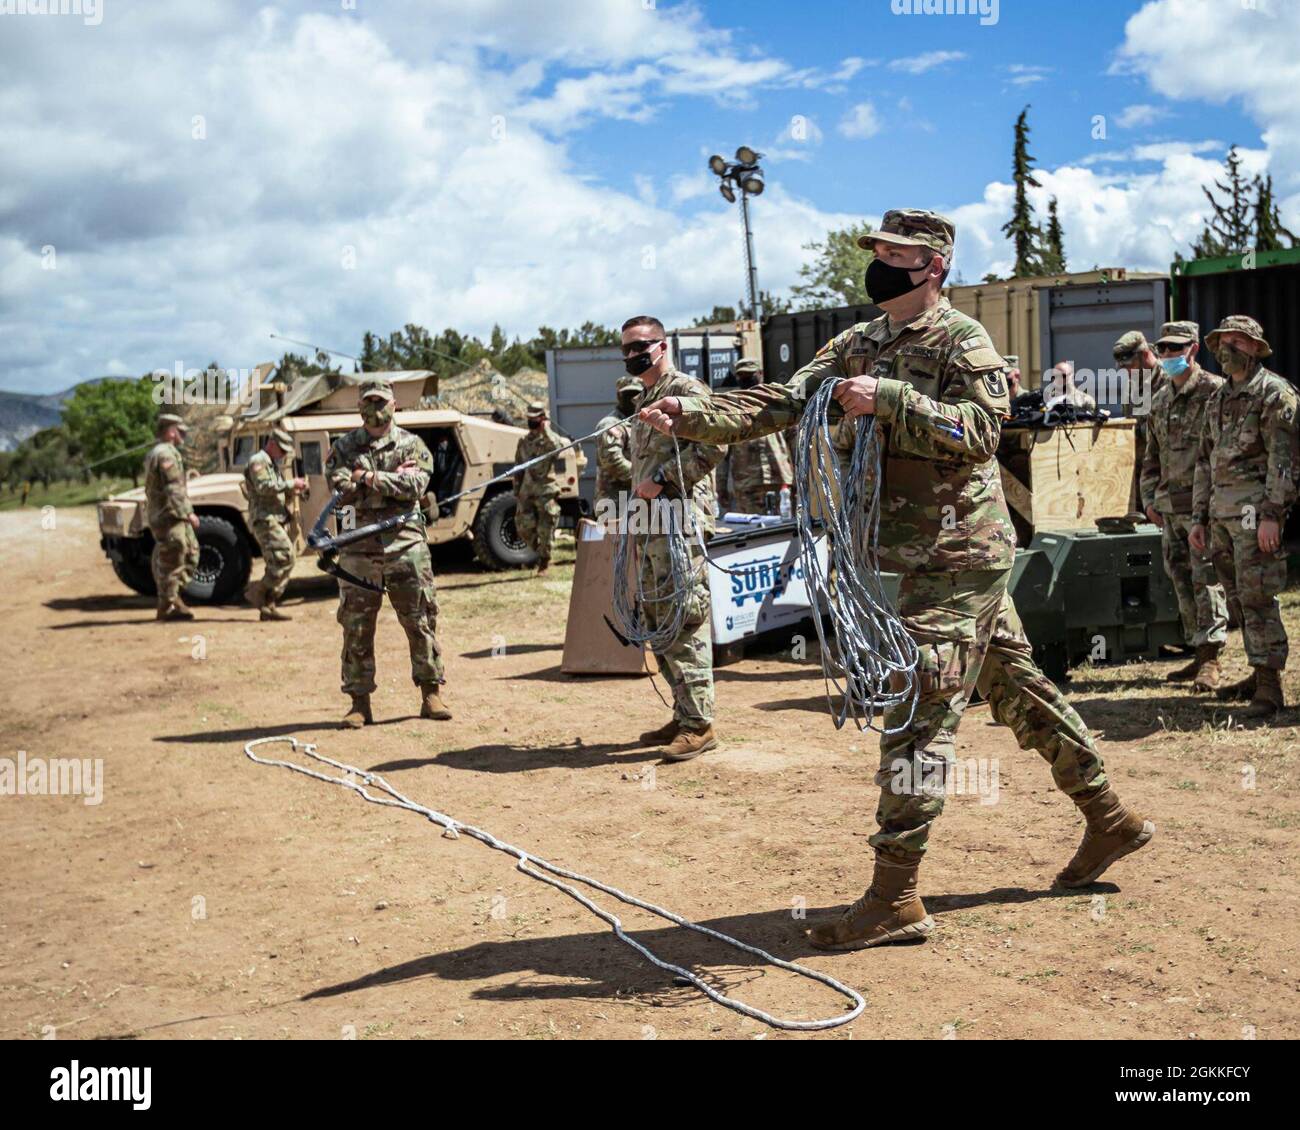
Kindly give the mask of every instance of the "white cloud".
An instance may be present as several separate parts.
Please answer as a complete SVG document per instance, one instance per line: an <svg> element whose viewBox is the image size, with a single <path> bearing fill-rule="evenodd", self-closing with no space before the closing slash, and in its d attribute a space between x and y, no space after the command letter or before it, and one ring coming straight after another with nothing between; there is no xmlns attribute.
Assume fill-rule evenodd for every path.
<svg viewBox="0 0 1300 1130"><path fill-rule="evenodd" d="M1023 86L1037 83L1045 80L1052 71L1051 67L1042 65L1012 64L1005 69L1010 76L1009 81L1014 85Z"/></svg>
<svg viewBox="0 0 1300 1130"><path fill-rule="evenodd" d="M853 139L867 139L880 132L882 125L872 103L864 102L855 105L847 112L837 127L843 136Z"/></svg>
<svg viewBox="0 0 1300 1130"><path fill-rule="evenodd" d="M1139 128L1151 125L1169 116L1171 112L1166 108L1158 107L1148 104L1134 104L1123 109L1116 117L1117 124L1123 129Z"/></svg>
<svg viewBox="0 0 1300 1130"><path fill-rule="evenodd" d="M585 121L643 119L674 90L732 103L757 84L808 86L787 64L738 47L688 4L655 13L637 4L567 3L562 20L550 6L428 2L350 14L264 9L255 17L221 6L121 7L94 30L51 20L5 21L0 101L29 108L0 122L0 386L50 392L97 374L219 362L240 369L281 353L271 331L352 350L363 329L385 332L410 321L485 335L495 323L526 337L540 324L617 323L630 309L655 308L670 320L685 319L741 293L737 219L700 163L650 180L606 171L599 182L574 167L564 138ZM837 221L773 188L754 204L764 286L795 277L803 245ZM683 217L677 206L708 195L717 205ZM56 270L42 270L42 247L56 248ZM855 74L862 61L849 59L833 75ZM196 114L203 117L204 140L192 138ZM136 65L142 42L150 45L148 65ZM655 270L642 268L645 248L653 248ZM803 144L821 140L814 122Z"/></svg>
<svg viewBox="0 0 1300 1130"><path fill-rule="evenodd" d="M923 74L930 70L951 62L962 60L968 57L966 52L937 50L913 56L895 59L888 64L889 69L913 75Z"/></svg>

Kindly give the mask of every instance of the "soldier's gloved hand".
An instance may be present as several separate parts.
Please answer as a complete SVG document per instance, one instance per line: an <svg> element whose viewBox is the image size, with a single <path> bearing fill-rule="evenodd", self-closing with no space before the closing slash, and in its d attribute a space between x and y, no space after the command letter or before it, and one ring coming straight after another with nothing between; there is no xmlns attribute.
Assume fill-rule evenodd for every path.
<svg viewBox="0 0 1300 1130"><path fill-rule="evenodd" d="M663 487L658 483L650 479L646 479L637 485L634 492L635 497L643 499L653 499L663 492Z"/></svg>
<svg viewBox="0 0 1300 1130"><path fill-rule="evenodd" d="M308 485L306 479L301 477L298 477L293 480L292 485L295 492L302 493L306 491Z"/></svg>
<svg viewBox="0 0 1300 1130"><path fill-rule="evenodd" d="M1189 532L1188 542L1191 548L1199 554L1203 554L1206 549L1206 527L1198 523L1193 525Z"/></svg>
<svg viewBox="0 0 1300 1130"><path fill-rule="evenodd" d="M669 397L662 398L643 408L638 413L640 420L656 430L664 434L671 434L673 425L672 418L681 415L680 400L676 397Z"/></svg>

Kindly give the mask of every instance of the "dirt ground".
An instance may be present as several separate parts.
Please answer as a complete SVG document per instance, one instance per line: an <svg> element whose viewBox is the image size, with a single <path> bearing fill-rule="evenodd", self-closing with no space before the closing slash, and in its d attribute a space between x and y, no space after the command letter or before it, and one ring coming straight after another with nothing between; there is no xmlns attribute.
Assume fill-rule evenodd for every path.
<svg viewBox="0 0 1300 1130"><path fill-rule="evenodd" d="M687 765L662 765L635 737L666 716L649 680L565 678L559 671L571 566L563 563L548 578L479 572L459 551L437 556L452 723L420 722L402 634L390 609L381 617L376 727L342 732L334 592L305 563L289 594L293 623L263 626L246 607L203 609L196 624L155 624L150 601L126 592L98 549L93 509L58 510L52 530L32 511L0 514L0 563L7 663L0 699L1 757L103 759L103 803L72 796L1 796L0 844L10 864L0 890L0 1037L293 1038L779 1038L784 1036L673 984L572 901L514 871L512 860L464 837L453 842L416 814L372 807L347 791L246 760L244 741L284 733L316 741L324 754L383 774L406 795L547 857L844 980L864 993L868 1008L853 1024L815 1038L1300 1037L1298 898L1300 711L1267 730L1234 729L1225 714L1165 686L1166 663L1081 673L1070 690L1123 796L1158 823L1156 840L1083 893L1053 893L1050 879L1074 849L1082 825L1040 761L974 708L959 733L958 757L997 760L997 803L972 795L951 798L933 839L921 887L939 928L926 943L841 955L817 954L800 936L803 922L858 896L868 877L876 737L832 729L815 654L800 663L776 648L717 672L719 750ZM757 1006L800 1018L837 1015L845 1002L831 991L619 906L627 927L664 957L706 968L714 982ZM1285 598L1293 637L1300 636L1300 591ZM1288 701L1300 699L1299 663L1287 677ZM1234 636L1229 667L1244 671L1239 638Z"/></svg>

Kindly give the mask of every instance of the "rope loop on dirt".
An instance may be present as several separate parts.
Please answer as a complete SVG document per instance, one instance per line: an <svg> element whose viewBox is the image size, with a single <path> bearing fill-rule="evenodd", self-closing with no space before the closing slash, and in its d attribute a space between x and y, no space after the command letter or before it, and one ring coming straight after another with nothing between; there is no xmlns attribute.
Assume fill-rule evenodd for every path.
<svg viewBox="0 0 1300 1130"><path fill-rule="evenodd" d="M529 877L562 891L610 926L616 937L658 968L686 982L718 1004L780 1030L815 1031L838 1027L853 1021L863 1012L866 1003L862 995L829 975L777 957L760 948L688 919L578 872L568 870L499 839L483 829L457 821L453 817L413 801L396 790L383 777L322 755L314 745L285 734L251 740L243 746L247 758L260 765L278 766L326 783L351 789L368 802L414 812L445 829L451 838L468 836L517 859L517 869ZM827 986L852 1001L852 1007L840 1016L814 1020L790 1020L775 1016L722 993L690 970L662 959L626 933L620 919L570 884L579 883L680 926L714 939L776 967ZM291 761L258 756L253 749L275 743L287 743L316 761L342 772L338 777Z"/></svg>

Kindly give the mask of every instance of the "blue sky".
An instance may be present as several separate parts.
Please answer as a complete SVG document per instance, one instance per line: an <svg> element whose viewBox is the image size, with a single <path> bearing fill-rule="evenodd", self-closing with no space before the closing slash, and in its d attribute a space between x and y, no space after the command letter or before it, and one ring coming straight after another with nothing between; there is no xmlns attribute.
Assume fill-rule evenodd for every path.
<svg viewBox="0 0 1300 1130"><path fill-rule="evenodd" d="M386 333L410 322L486 335L497 322L511 335L652 311L678 324L742 295L738 215L719 196L704 161L744 143L767 153L768 188L754 212L761 285L783 294L797 281L806 242L897 205L943 208L959 222L955 279L1008 270L1011 125L1027 102L1042 185L1034 204L1059 196L1070 265L1160 270L1198 234L1206 211L1199 185L1214 175L1228 142L1242 145L1248 172L1270 171L1292 228L1300 218L1300 4L1271 0L1107 0L1091 4L1001 0L992 26L971 15L894 15L895 0L789 5L766 0L644 4L642 0L357 0L353 6L305 1L160 5L104 1L100 19L0 14L0 161L0 389L51 393L88 377L219 363L242 370L280 354L270 332L355 349L364 330Z"/></svg>

